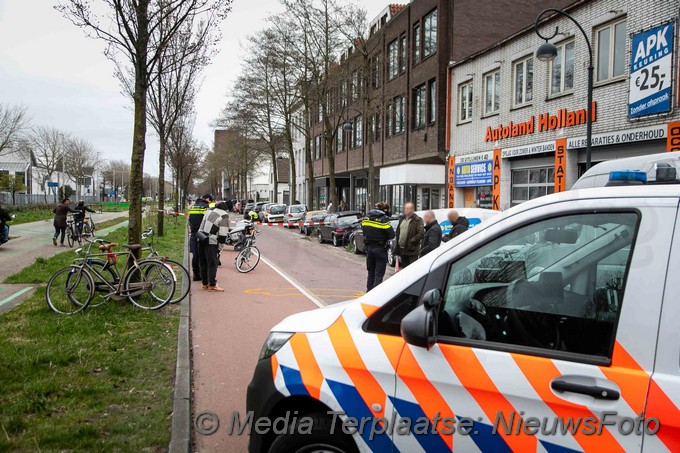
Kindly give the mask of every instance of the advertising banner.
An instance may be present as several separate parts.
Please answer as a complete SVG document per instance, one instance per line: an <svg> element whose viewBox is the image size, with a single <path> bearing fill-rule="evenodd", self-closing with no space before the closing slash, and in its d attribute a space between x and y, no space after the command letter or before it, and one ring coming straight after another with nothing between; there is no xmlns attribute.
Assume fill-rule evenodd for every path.
<svg viewBox="0 0 680 453"><path fill-rule="evenodd" d="M492 185L493 172L493 164L492 160L486 160L484 161L465 163L459 163L455 165L455 187L461 187L489 186Z"/></svg>
<svg viewBox="0 0 680 453"><path fill-rule="evenodd" d="M638 117L668 112L672 109L672 96L671 87L673 83L672 70L674 47L674 23L670 22L633 35L631 43L631 59L628 113L629 117Z"/></svg>

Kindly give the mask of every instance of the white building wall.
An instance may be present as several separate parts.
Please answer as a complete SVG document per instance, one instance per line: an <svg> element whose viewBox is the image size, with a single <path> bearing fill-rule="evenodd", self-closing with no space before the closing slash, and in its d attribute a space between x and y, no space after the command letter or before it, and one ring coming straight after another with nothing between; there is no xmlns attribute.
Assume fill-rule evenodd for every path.
<svg viewBox="0 0 680 453"><path fill-rule="evenodd" d="M456 156L554 141L560 138L585 137L586 125L535 133L491 142L484 141L487 128L527 121L534 114L538 127L538 115L542 113L556 114L561 107L571 111L587 108L587 76L588 56L587 47L583 37L574 23L561 17L541 26L542 33L549 36L557 25L560 33L551 42L558 44L568 39L575 39L574 89L563 95L550 98L549 93L549 64L533 59L533 100L528 104L517 108L513 107L513 63L524 57L532 55L543 42L534 32L533 25L525 31L469 59L453 65L451 69L451 129L450 154ZM593 126L593 135L670 123L680 119L677 103L678 39L678 2L663 0L596 0L584 3L569 12L583 27L593 43L593 59L597 56L594 28L623 17L627 20L627 33L624 76L614 81L601 84L595 82L594 100L597 104L597 119ZM676 18L673 93L673 110L670 114L629 120L627 113L628 100L631 34L659 25ZM483 75L498 68L501 72L501 99L499 113L483 117ZM472 121L459 122L460 85L471 80L473 84L473 106ZM501 170L501 209L510 206L511 168L507 159L503 159ZM566 178L567 189L577 181L577 152L569 149ZM460 206L462 190L456 190L456 206ZM597 160L598 147L593 147L593 161ZM655 149L665 148L659 140Z"/></svg>

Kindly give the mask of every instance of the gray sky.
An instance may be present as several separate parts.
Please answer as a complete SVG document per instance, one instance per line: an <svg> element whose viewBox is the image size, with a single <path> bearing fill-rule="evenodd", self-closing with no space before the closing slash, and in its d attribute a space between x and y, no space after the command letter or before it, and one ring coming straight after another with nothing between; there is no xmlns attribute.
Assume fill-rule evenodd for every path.
<svg viewBox="0 0 680 453"><path fill-rule="evenodd" d="M118 82L113 76L113 64L103 56L103 42L86 38L84 32L74 26L53 9L54 0L0 0L0 102L26 106L33 123L53 126L88 140L108 159L129 159L131 149L132 115L130 100L121 94ZM196 105L197 117L195 136L207 144L211 144L213 135L210 123L219 113L226 102L230 85L239 73L243 42L246 36L262 28L268 15L280 11L278 0L235 0L232 11L223 24L223 38L219 53L206 71ZM145 162L145 173L157 174L157 141L151 129L147 139L147 152ZM362 0L362 4L371 19L388 4L389 0Z"/></svg>

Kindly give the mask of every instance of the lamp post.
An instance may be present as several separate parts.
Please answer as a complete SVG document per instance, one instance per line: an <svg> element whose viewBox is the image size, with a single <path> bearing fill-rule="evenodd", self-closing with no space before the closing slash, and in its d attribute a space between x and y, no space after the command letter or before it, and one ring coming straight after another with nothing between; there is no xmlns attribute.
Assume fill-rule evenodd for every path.
<svg viewBox="0 0 680 453"><path fill-rule="evenodd" d="M594 73L593 54L591 42L584 29L574 17L562 10L554 8L549 8L542 11L537 17L535 23L535 33L546 41L537 50L535 55L539 61L550 62L556 58L558 52L556 46L548 41L552 39L558 34L558 27L556 26L554 32L550 35L543 35L540 31L540 23L543 17L547 14L554 13L565 17L572 21L580 30L587 45L589 58L588 75L587 99L586 146L586 171L591 168L592 146L592 115L593 93L593 81Z"/></svg>

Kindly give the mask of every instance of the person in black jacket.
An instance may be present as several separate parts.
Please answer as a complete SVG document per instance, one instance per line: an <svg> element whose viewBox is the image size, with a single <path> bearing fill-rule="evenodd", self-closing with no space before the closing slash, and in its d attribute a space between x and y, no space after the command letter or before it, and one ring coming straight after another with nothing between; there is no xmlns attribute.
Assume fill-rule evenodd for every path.
<svg viewBox="0 0 680 453"><path fill-rule="evenodd" d="M12 216L10 215L8 210L0 205L0 244L7 242L9 239L9 227L6 222L12 221Z"/></svg>
<svg viewBox="0 0 680 453"><path fill-rule="evenodd" d="M447 235L441 239L446 242L454 238L468 230L469 226L469 222L467 218L459 215L459 213L455 210L451 210L448 214L448 219L451 224L451 228Z"/></svg>
<svg viewBox="0 0 680 453"><path fill-rule="evenodd" d="M366 262L368 274L367 281L367 291L369 291L382 282L385 272L387 264L387 243L396 236L385 212L378 209L375 209L368 212L361 225L366 247Z"/></svg>
<svg viewBox="0 0 680 453"><path fill-rule="evenodd" d="M193 281L201 281L201 274L199 262L199 254L195 235L199 228L206 212L213 200L213 196L210 194L205 194L201 199L197 199L193 206L190 208L188 220L191 232L190 239L190 250L192 254L192 258L191 262L193 274Z"/></svg>
<svg viewBox="0 0 680 453"><path fill-rule="evenodd" d="M75 213L73 214L73 218L76 224L76 228L78 229L79 234L82 234L84 221L86 214L86 212L95 213L96 211L87 206L84 201L80 200L77 204L75 208Z"/></svg>
<svg viewBox="0 0 680 453"><path fill-rule="evenodd" d="M425 231L420 251L420 258L440 246L442 239L442 233L441 228L436 219L434 212L429 210L424 213L423 218L425 225L424 229Z"/></svg>

